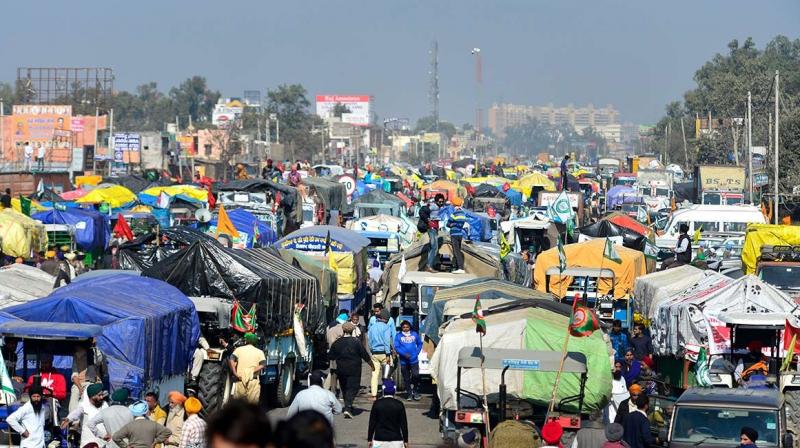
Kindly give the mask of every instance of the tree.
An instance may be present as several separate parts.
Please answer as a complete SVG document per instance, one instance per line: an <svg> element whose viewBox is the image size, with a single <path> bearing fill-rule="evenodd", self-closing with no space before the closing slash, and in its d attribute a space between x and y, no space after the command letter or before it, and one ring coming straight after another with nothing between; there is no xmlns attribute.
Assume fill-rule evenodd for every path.
<svg viewBox="0 0 800 448"><path fill-rule="evenodd" d="M426 116L418 119L414 131L415 133L426 132L436 132L436 119L432 116ZM443 121L439 121L438 131L445 136L445 138L448 142L458 131L457 127L449 122Z"/></svg>
<svg viewBox="0 0 800 448"><path fill-rule="evenodd" d="M181 116L189 116L194 123L210 122L213 110L217 102L221 95L218 91L213 91L208 88L205 77L199 76L194 76L184 81L177 87L173 87L170 91L169 95L174 104L176 115Z"/></svg>
<svg viewBox="0 0 800 448"><path fill-rule="evenodd" d="M314 126L319 126L323 122L319 117L308 112L310 102L306 96L308 91L300 84L288 85L284 84L273 90L269 90L267 94L268 98L267 110L271 113L275 113L280 123L280 130L281 142L289 146L296 158L311 159L313 155L319 151L319 139L314 137L311 132Z"/></svg>

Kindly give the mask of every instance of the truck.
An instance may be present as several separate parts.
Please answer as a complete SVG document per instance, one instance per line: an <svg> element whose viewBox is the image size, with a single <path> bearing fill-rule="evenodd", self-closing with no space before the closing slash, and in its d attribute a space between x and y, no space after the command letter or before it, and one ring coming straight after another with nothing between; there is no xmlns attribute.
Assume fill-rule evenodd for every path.
<svg viewBox="0 0 800 448"><path fill-rule="evenodd" d="M621 164L618 159L610 158L600 158L597 165L598 169L597 172L601 177L609 179L616 173L621 170Z"/></svg>
<svg viewBox="0 0 800 448"><path fill-rule="evenodd" d="M700 165L695 168L695 183L696 197L701 204L724 205L734 205L743 203L745 188L746 188L745 177L745 168L738 166Z"/></svg>

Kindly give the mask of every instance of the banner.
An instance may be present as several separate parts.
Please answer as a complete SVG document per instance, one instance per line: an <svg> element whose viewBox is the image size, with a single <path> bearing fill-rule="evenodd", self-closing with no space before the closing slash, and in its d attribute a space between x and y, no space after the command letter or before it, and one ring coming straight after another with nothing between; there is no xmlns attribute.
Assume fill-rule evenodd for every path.
<svg viewBox="0 0 800 448"><path fill-rule="evenodd" d="M115 133L113 136L114 162L126 163L130 161L130 156L126 157L126 153L140 151L141 143L141 138L139 133Z"/></svg>

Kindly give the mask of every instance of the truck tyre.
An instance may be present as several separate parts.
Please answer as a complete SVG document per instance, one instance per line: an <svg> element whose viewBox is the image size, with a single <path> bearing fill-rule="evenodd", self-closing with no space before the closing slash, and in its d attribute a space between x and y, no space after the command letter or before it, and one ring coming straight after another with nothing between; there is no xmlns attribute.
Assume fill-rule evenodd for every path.
<svg viewBox="0 0 800 448"><path fill-rule="evenodd" d="M226 369L222 362L205 361L198 376L197 382L198 384L198 395L203 405L203 409L207 416L217 411L222 406L224 398L224 391L226 380Z"/></svg>
<svg viewBox="0 0 800 448"><path fill-rule="evenodd" d="M784 403L787 427L787 430L793 434L794 441L793 444L794 448L800 448L800 390L784 390Z"/></svg>
<svg viewBox="0 0 800 448"><path fill-rule="evenodd" d="M291 403L294 386L294 381L295 361L292 359L287 359L283 367L278 381L276 385L277 387L277 401L280 407L288 407Z"/></svg>

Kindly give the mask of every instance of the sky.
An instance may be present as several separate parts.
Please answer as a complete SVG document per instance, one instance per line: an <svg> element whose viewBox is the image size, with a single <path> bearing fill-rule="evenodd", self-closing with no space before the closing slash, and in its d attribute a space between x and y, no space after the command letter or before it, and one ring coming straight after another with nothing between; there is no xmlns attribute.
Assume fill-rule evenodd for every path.
<svg viewBox="0 0 800 448"><path fill-rule="evenodd" d="M130 90L145 82L156 81L163 92L194 74L207 77L209 85L227 97L241 96L244 90L265 90L283 83L301 83L312 98L318 94L373 94L377 116L416 119L431 112L428 96L431 43L439 41L440 119L458 124L474 122L477 92L472 48L480 47L483 61L482 109L488 109L493 102L566 105L615 105L624 121L649 124L660 118L667 102L677 100L693 85L692 74L736 37L741 42L752 36L759 48L779 33L794 39L800 37L800 3L796 0L745 1L739 0L605 1L539 0L349 0L229 1L139 0L132 2L82 0L75 2L41 1L3 2L3 25L0 29L0 81L13 82L17 67L65 67L100 66L114 69L116 90Z"/></svg>

